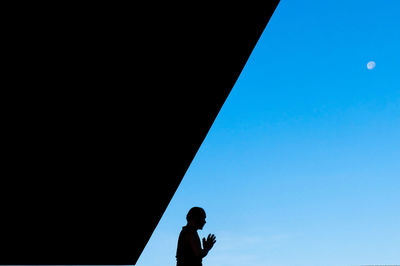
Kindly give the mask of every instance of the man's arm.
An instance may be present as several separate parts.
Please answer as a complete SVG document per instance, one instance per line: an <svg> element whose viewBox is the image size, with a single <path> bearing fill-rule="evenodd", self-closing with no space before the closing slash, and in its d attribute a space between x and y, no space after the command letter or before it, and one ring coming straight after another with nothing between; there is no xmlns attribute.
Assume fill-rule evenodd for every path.
<svg viewBox="0 0 400 266"><path fill-rule="evenodd" d="M206 252L201 248L201 244L197 237L193 234L190 234L186 237L188 237L188 242L195 256L198 257L202 258L207 255L208 252Z"/></svg>

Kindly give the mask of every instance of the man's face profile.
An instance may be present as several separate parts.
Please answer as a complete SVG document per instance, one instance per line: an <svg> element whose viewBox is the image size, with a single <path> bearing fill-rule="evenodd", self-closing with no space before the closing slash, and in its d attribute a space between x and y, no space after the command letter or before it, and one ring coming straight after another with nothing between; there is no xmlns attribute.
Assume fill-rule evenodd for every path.
<svg viewBox="0 0 400 266"><path fill-rule="evenodd" d="M203 229L203 228L206 223L206 217L205 215L201 215L203 216L199 217L198 222L198 227L200 230Z"/></svg>

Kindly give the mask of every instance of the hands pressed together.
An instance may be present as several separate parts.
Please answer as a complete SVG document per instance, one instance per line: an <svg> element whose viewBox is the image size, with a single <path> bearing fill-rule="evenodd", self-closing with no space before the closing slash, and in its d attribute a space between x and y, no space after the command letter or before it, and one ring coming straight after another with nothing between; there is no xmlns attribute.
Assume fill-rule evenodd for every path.
<svg viewBox="0 0 400 266"><path fill-rule="evenodd" d="M211 249L215 243L216 242L216 238L214 234L209 234L206 240L203 236L202 242L203 244L203 248L207 251L211 250Z"/></svg>

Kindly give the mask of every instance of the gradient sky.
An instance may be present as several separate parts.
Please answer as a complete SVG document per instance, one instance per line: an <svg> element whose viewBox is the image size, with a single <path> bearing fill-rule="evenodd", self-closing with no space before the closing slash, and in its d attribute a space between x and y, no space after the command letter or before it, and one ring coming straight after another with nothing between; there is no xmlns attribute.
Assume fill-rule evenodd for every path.
<svg viewBox="0 0 400 266"><path fill-rule="evenodd" d="M174 266L177 240L181 227L186 224L185 215L192 206L201 206L207 211L207 223L199 235L203 237L210 233L216 234L217 242L203 262L204 266L330 266L353 265L400 265L400 0L339 0L331 1L303 0L281 0L281 1L209 132L137 263L141 266ZM367 67L368 61L376 61L376 67L370 71Z"/></svg>

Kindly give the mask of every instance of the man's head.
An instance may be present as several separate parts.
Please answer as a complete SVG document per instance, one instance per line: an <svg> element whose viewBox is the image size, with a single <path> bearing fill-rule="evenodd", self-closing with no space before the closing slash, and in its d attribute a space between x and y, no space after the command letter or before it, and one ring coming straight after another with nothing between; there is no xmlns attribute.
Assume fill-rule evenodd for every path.
<svg viewBox="0 0 400 266"><path fill-rule="evenodd" d="M190 209L186 217L188 224L192 225L197 229L202 229L206 222L206 215L205 210L199 207L194 207Z"/></svg>

